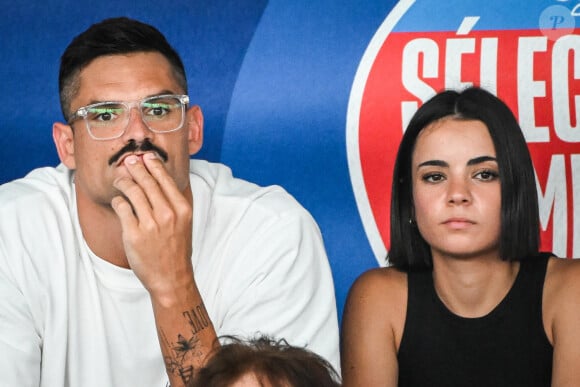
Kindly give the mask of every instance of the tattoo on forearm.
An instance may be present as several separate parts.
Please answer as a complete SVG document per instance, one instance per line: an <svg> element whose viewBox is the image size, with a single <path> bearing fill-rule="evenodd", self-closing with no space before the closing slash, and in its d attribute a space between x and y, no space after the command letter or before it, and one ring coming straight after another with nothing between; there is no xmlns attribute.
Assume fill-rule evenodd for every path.
<svg viewBox="0 0 580 387"><path fill-rule="evenodd" d="M192 357L197 354L194 353L199 340L195 334L191 338L187 339L182 335L178 334L177 343L170 343L163 332L161 332L167 348L172 350L171 353L164 358L166 368L169 373L177 375L181 378L184 384L187 384L190 379L192 378L194 369L192 363Z"/></svg>
<svg viewBox="0 0 580 387"><path fill-rule="evenodd" d="M194 369L192 364L195 357L204 355L197 348L199 339L197 335L200 331L209 327L211 322L204 305L200 304L193 309L182 313L191 327L192 336L188 339L183 335L179 333L177 336L177 340L174 344L168 340L163 330L160 333L168 354L164 359L166 367L169 373L178 375L186 385L192 378Z"/></svg>
<svg viewBox="0 0 580 387"><path fill-rule="evenodd" d="M189 323L192 328L192 332L195 334L199 332L204 329L208 328L210 324L209 316L208 315L204 304L200 304L192 310L183 312L183 316L187 318Z"/></svg>

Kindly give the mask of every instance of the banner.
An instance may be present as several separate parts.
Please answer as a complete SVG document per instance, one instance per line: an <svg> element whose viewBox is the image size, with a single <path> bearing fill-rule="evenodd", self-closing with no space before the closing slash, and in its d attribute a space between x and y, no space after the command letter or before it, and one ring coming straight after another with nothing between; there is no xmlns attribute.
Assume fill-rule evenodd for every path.
<svg viewBox="0 0 580 387"><path fill-rule="evenodd" d="M475 84L484 86L507 102L521 124L533 158L539 192L542 247L561 256L580 257L580 36L579 31L580 3L576 0L477 1L473 0L330 1L236 0L196 1L176 0L164 8L145 2L103 0L97 5L86 0L48 0L36 3L0 0L3 18L0 22L0 79L5 103L0 104L0 184L25 175L30 169L59 163L51 137L51 123L62 120L58 99L58 70L60 54L76 34L106 17L125 15L157 26L181 54L188 74L189 95L192 103L200 105L205 117L204 147L195 157L229 164L235 175L263 185L279 184L290 192L311 212L321 228L335 281L339 317L351 282L364 271L384 264L389 245L389 210L391 177L396 149L408 120L423 102L442 88L460 88Z"/></svg>

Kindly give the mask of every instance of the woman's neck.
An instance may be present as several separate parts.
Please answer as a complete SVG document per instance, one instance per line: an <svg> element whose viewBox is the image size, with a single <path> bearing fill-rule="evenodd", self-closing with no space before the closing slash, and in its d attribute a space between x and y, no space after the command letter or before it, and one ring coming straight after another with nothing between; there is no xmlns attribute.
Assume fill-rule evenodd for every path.
<svg viewBox="0 0 580 387"><path fill-rule="evenodd" d="M519 262L504 261L494 254L485 257L471 258L464 259L445 257L434 255L433 260L433 277L435 289L440 299L453 313L462 317L472 318L485 316L489 313L505 298L516 279L519 269Z"/></svg>

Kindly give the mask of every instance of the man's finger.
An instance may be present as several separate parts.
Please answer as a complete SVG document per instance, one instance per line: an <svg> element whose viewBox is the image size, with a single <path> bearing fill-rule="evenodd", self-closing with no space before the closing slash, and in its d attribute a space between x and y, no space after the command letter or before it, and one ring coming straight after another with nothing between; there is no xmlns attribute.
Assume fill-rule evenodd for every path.
<svg viewBox="0 0 580 387"><path fill-rule="evenodd" d="M113 209L121 221L121 225L122 229L130 232L138 227L138 221L134 214L133 209L131 205L127 200L120 196L117 196L112 199L111 204Z"/></svg>
<svg viewBox="0 0 580 387"><path fill-rule="evenodd" d="M182 193L178 189L173 179L167 172L161 160L153 153L148 153L143 156L143 161L146 167L150 173L157 181L159 186L163 191L167 195L177 195L182 196Z"/></svg>
<svg viewBox="0 0 580 387"><path fill-rule="evenodd" d="M147 197L147 195L141 186L131 178L125 177L114 181L113 185L124 195L128 205L131 207L131 212L136 216L136 220L140 223L147 225L150 225L153 221L154 223L152 209L150 202L151 199Z"/></svg>
<svg viewBox="0 0 580 387"><path fill-rule="evenodd" d="M150 174L154 177L158 184L158 188L162 191L164 195L175 208L189 205L182 193L178 188L173 179L167 172L162 162L156 154L152 153L148 153L143 156L143 161Z"/></svg>
<svg viewBox="0 0 580 387"><path fill-rule="evenodd" d="M125 165L130 174L133 179L131 183L123 182L123 187L118 187L127 197L133 205L139 219L144 219L140 214L151 216L151 210L160 211L165 211L171 207L164 193L155 177L151 174L141 160L140 156L130 155L124 161Z"/></svg>

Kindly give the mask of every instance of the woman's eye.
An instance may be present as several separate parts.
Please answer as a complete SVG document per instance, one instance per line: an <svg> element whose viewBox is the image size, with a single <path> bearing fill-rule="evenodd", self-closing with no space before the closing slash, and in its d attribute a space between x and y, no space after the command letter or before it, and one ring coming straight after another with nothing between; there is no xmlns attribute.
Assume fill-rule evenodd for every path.
<svg viewBox="0 0 580 387"><path fill-rule="evenodd" d="M425 181L433 183L439 182L443 180L444 180L444 176L442 174L436 173L430 173L432 174L428 174L424 175L422 179Z"/></svg>
<svg viewBox="0 0 580 387"><path fill-rule="evenodd" d="M500 176L497 172L490 170L479 171L475 176L475 178L485 181L491 181L496 179Z"/></svg>

